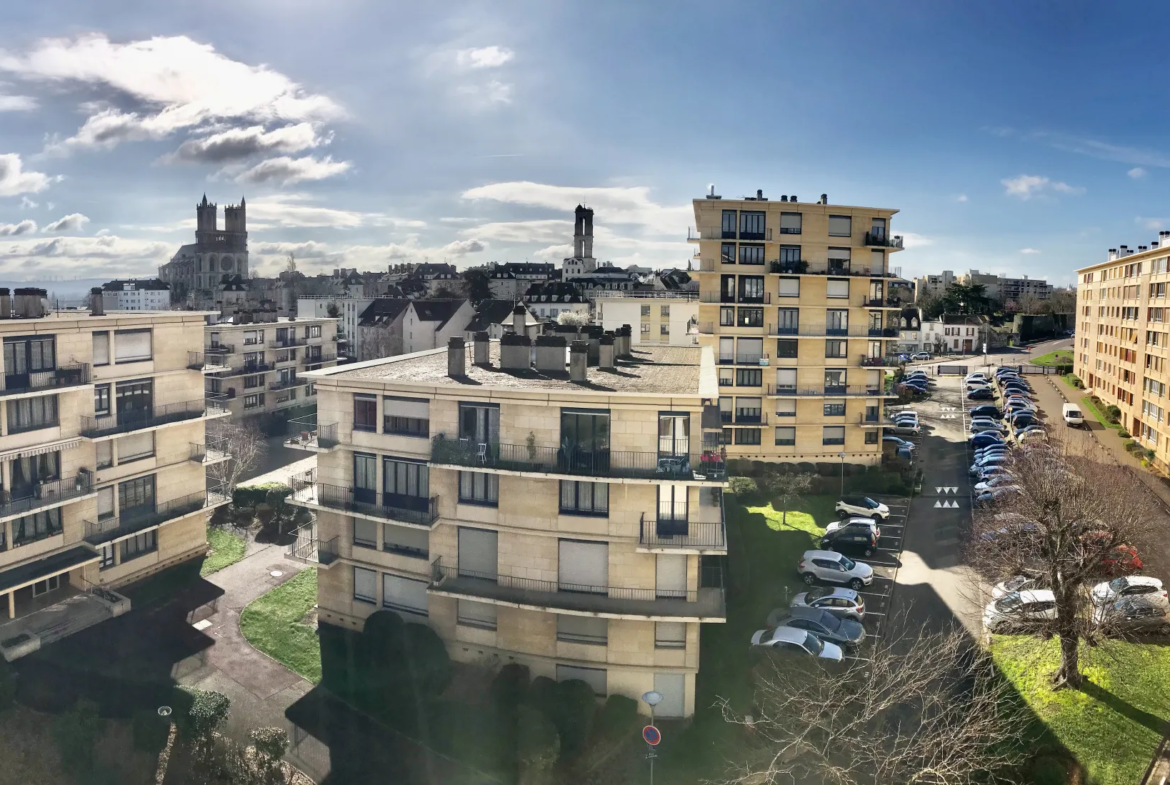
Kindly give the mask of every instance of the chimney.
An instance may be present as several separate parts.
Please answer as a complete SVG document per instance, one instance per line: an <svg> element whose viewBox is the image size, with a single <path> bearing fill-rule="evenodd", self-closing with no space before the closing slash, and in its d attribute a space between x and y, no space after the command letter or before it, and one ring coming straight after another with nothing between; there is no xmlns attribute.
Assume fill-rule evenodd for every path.
<svg viewBox="0 0 1170 785"><path fill-rule="evenodd" d="M597 366L599 363L600 351L600 339L604 333L604 328L599 325L592 325L585 328L585 332L588 343L588 362L589 366Z"/></svg>
<svg viewBox="0 0 1170 785"><path fill-rule="evenodd" d="M543 335L537 337L535 341L535 364L536 370L545 373L563 374L565 370L567 340L559 335Z"/></svg>
<svg viewBox="0 0 1170 785"><path fill-rule="evenodd" d="M465 343L463 337L450 337L448 344L448 376L452 378L462 378L466 376L466 358Z"/></svg>
<svg viewBox="0 0 1170 785"><path fill-rule="evenodd" d="M820 203L823 205L827 205L828 203L827 194L822 194Z"/></svg>
<svg viewBox="0 0 1170 785"><path fill-rule="evenodd" d="M788 196L786 195L782 195L781 200L781 202L788 202Z"/></svg>
<svg viewBox="0 0 1170 785"><path fill-rule="evenodd" d="M489 335L485 330L474 333L473 340L473 361L476 366L490 366L490 348Z"/></svg>
<svg viewBox="0 0 1170 785"><path fill-rule="evenodd" d="M0 319L8 319L12 317L12 300L9 287L0 288Z"/></svg>
<svg viewBox="0 0 1170 785"><path fill-rule="evenodd" d="M570 381L576 383L583 384L587 382L588 354L588 344L583 341L574 341L570 347Z"/></svg>
<svg viewBox="0 0 1170 785"><path fill-rule="evenodd" d="M513 331L516 335L523 336L527 336L526 319L526 307L518 303L512 311Z"/></svg>
<svg viewBox="0 0 1170 785"><path fill-rule="evenodd" d="M600 348L599 367L603 370L609 370L611 371L615 369L615 337L612 332L608 332L599 339Z"/></svg>
<svg viewBox="0 0 1170 785"><path fill-rule="evenodd" d="M615 332L619 339L616 345L616 356L623 358L630 358L632 349L632 330L631 326L627 324L623 324L621 328Z"/></svg>
<svg viewBox="0 0 1170 785"><path fill-rule="evenodd" d="M763 194L762 189L758 189L756 193L756 197L758 201L762 201L763 199Z"/></svg>
<svg viewBox="0 0 1170 785"><path fill-rule="evenodd" d="M526 370L530 369L531 340L526 336L518 336L514 334L504 334L500 341L500 363L501 369L514 371L519 370Z"/></svg>
<svg viewBox="0 0 1170 785"><path fill-rule="evenodd" d="M23 288L19 288L14 290L14 306L15 318L23 319L32 317L32 313L30 307L30 299L35 299L35 289Z"/></svg>
<svg viewBox="0 0 1170 785"><path fill-rule="evenodd" d="M90 312L91 316L104 316L104 304L102 290L100 287L93 287L90 292Z"/></svg>
<svg viewBox="0 0 1170 785"><path fill-rule="evenodd" d="M35 318L42 318L46 316L52 308L48 296L47 290L43 289L37 289L35 298L33 304L33 309Z"/></svg>
<svg viewBox="0 0 1170 785"><path fill-rule="evenodd" d="M792 202L797 202L798 200L797 196L795 195L791 195L789 201Z"/></svg>

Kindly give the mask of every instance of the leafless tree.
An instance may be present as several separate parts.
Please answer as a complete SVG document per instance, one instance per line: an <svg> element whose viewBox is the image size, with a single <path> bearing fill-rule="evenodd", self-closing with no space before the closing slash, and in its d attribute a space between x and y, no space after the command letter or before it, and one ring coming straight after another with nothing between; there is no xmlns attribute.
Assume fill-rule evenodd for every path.
<svg viewBox="0 0 1170 785"><path fill-rule="evenodd" d="M588 312L574 311L563 311L557 317L557 323L560 325L569 325L579 327L586 326L591 323L591 317Z"/></svg>
<svg viewBox="0 0 1170 785"><path fill-rule="evenodd" d="M1051 293L1047 301L1049 306L1049 311L1054 314L1071 314L1075 312L1076 306L1076 291L1070 288L1054 288Z"/></svg>
<svg viewBox="0 0 1170 785"><path fill-rule="evenodd" d="M768 481L767 485L777 503L782 506L782 525L786 525L786 518L788 507L799 498L807 494L812 485L813 475L806 473L798 473L796 474L777 474Z"/></svg>
<svg viewBox="0 0 1170 785"><path fill-rule="evenodd" d="M1109 618L1094 610L1087 593L1094 584L1126 570L1131 548L1140 552L1167 522L1147 494L1133 487L1137 483L1125 468L1106 459L1097 443L1087 438L1062 439L1050 434L1046 444L1014 451L1006 463L1018 492L1003 493L990 505L975 512L967 552L968 561L989 585L1022 574L1031 575L1054 592L1055 610L1053 619L1008 619L1012 626L1034 630L1037 634L1059 638L1062 662L1051 678L1055 687L1077 687L1082 682L1079 658L1081 642L1096 643L1106 631L1101 624ZM999 610L1010 614L1007 602Z"/></svg>
<svg viewBox="0 0 1170 785"><path fill-rule="evenodd" d="M1026 726L1010 684L999 676L989 656L959 627L924 635L894 619L896 627L856 658L825 666L810 656L767 651L754 670L755 704L749 717L734 711L726 700L719 701L726 720L752 729L746 746L723 781L724 785L801 785L815 782L830 785L905 785L911 783L941 785L1004 782L1023 761L1018 741Z"/></svg>
<svg viewBox="0 0 1170 785"><path fill-rule="evenodd" d="M358 360L369 360L393 356L402 353L403 349L401 339L394 336L388 328L372 327L359 327L360 341L358 351Z"/></svg>
<svg viewBox="0 0 1170 785"><path fill-rule="evenodd" d="M231 494L244 474L256 467L266 452L267 444L262 433L254 424L243 424L226 419L219 419L208 423L205 438L209 458L212 450L226 454L229 459L209 464L206 473L210 484L218 487L224 493Z"/></svg>
<svg viewBox="0 0 1170 785"><path fill-rule="evenodd" d="M1033 315L1045 313L1044 301L1035 295L1030 293L1021 294L1016 303L1017 307L1016 309L1018 313Z"/></svg>

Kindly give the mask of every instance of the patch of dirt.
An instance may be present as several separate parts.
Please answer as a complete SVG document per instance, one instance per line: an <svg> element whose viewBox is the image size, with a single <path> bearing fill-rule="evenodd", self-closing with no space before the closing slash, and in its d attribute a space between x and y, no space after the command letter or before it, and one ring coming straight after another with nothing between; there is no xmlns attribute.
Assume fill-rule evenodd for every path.
<svg viewBox="0 0 1170 785"><path fill-rule="evenodd" d="M318 628L318 607L315 605L301 618L300 623L306 626L310 627L314 630Z"/></svg>

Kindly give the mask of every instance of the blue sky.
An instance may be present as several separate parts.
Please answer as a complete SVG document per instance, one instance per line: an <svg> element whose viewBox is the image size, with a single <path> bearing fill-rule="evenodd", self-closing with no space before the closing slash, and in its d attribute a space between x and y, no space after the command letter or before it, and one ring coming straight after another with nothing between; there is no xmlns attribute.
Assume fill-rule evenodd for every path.
<svg viewBox="0 0 1170 785"><path fill-rule="evenodd" d="M1170 101L1156 87L1168 70L1162 40L1170 26L1170 8L1154 4L1030 3L624 2L408 3L356 0L238 0L230 4L49 0L9 5L0 34L0 278L147 275L193 235L195 202L204 194L223 205L247 196L253 267L274 273L290 251L306 273L343 266L377 270L398 261L558 260L569 252L572 206L583 199L597 210L596 256L622 264L685 265L691 200L713 183L723 196L796 194L810 202L826 192L833 203L899 208L892 230L906 236L908 249L893 258L905 275L972 268L1070 281L1073 268L1103 259L1108 246L1148 244L1170 221L1165 195L1170 172Z"/></svg>

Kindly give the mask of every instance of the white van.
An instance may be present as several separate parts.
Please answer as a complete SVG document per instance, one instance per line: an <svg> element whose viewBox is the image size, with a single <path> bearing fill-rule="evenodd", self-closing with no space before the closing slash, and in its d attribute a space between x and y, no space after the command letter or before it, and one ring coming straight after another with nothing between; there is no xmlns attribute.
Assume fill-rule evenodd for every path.
<svg viewBox="0 0 1170 785"><path fill-rule="evenodd" d="M1069 403L1065 403L1062 408L1062 416L1067 425L1071 427L1082 427L1084 423L1083 413L1076 404Z"/></svg>

